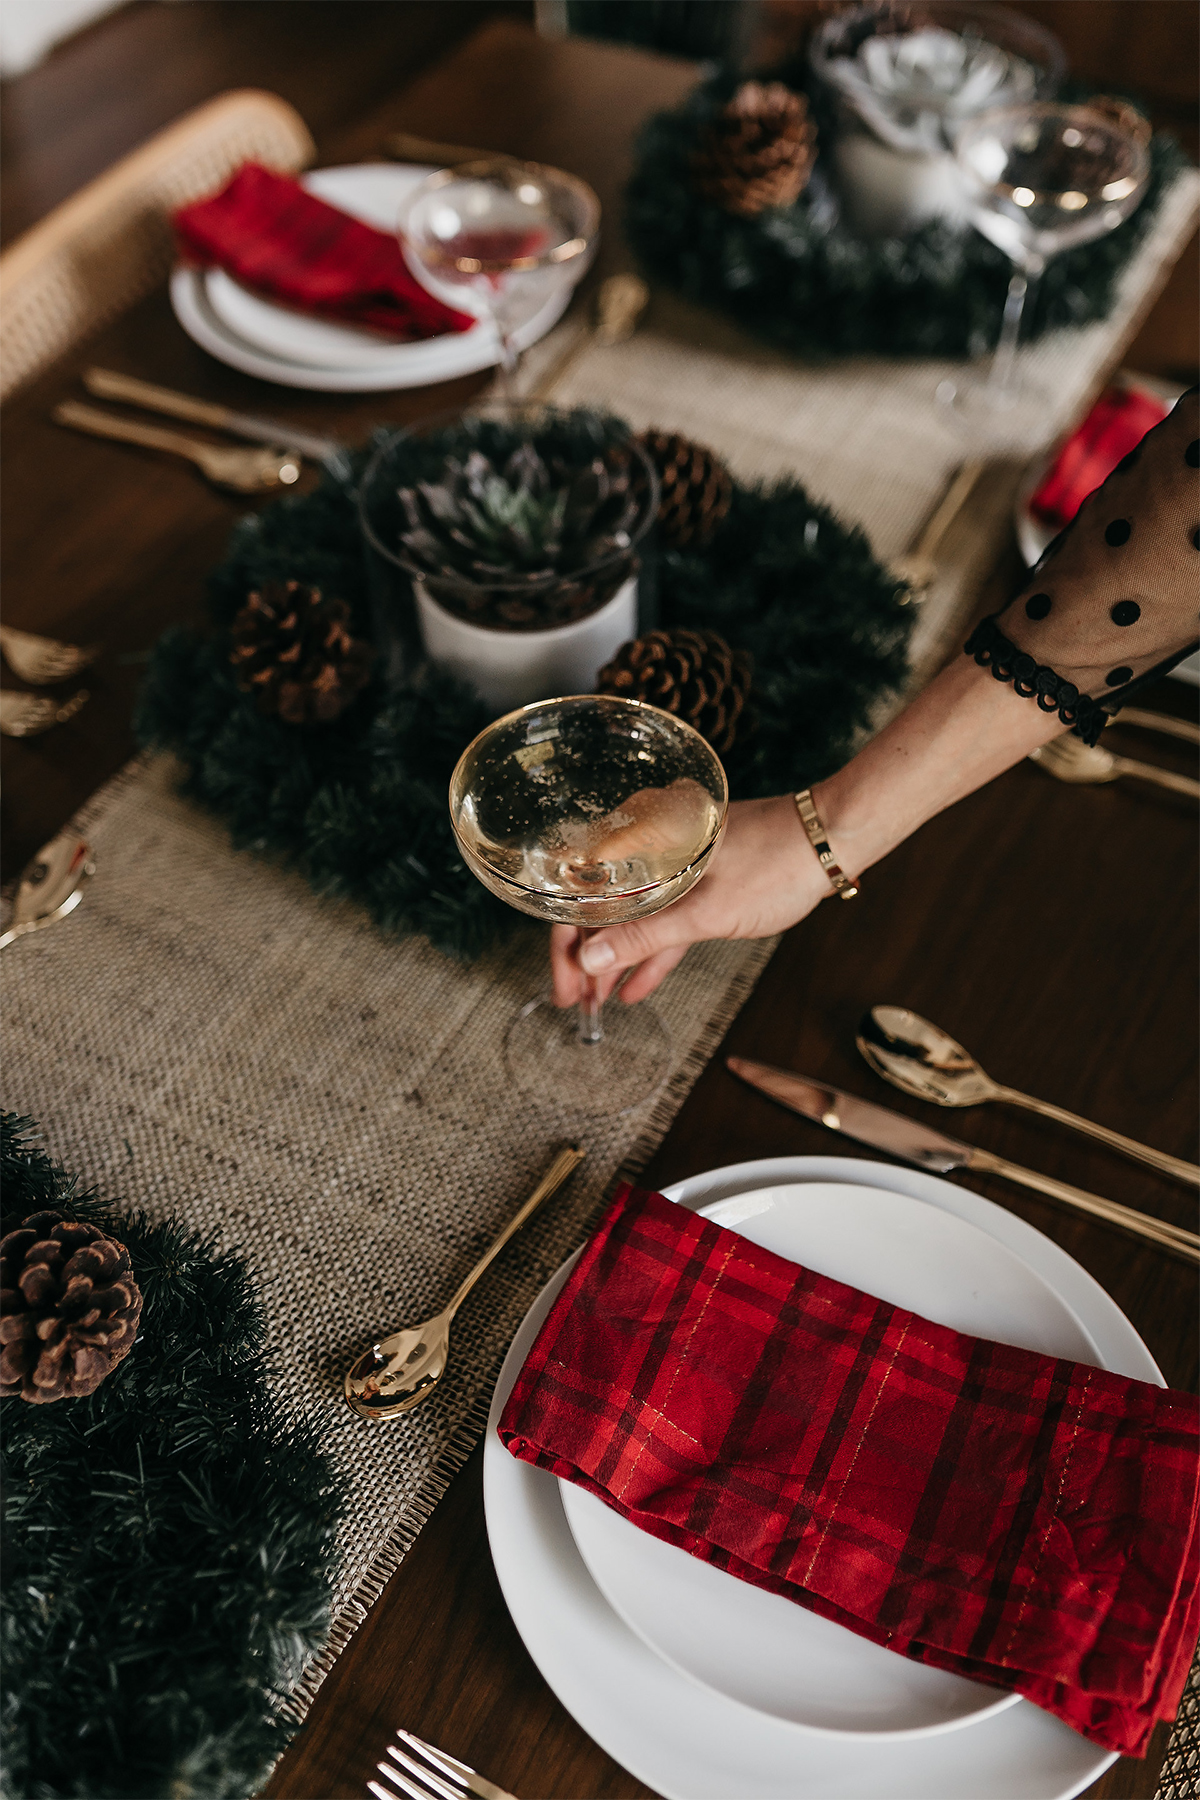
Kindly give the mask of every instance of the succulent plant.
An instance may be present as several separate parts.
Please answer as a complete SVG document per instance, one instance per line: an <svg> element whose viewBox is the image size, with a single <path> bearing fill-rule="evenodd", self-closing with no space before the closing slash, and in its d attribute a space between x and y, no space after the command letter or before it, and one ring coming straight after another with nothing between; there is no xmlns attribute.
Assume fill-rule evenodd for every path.
<svg viewBox="0 0 1200 1800"><path fill-rule="evenodd" d="M542 454L533 442L524 441L500 464L476 446L462 456L448 456L438 480L418 481L397 491L403 516L398 547L402 558L421 578L428 592L452 611L475 622L507 629L536 629L578 618L604 603L637 567L632 546L647 499L645 464L628 445L609 445L578 466Z"/></svg>

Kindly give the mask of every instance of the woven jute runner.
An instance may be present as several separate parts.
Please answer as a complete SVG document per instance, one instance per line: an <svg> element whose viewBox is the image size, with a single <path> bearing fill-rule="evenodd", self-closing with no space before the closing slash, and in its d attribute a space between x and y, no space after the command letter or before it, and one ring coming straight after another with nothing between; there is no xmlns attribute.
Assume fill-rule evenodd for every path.
<svg viewBox="0 0 1200 1800"><path fill-rule="evenodd" d="M585 1235L619 1171L635 1172L655 1146L761 970L772 942L695 947L657 1001L676 1050L669 1082L635 1112L612 1119L572 1116L550 1090L533 1098L510 1087L501 1057L505 1030L518 1008L547 985L545 930L521 920L507 945L470 967L452 963L422 939L385 937L353 906L316 898L300 877L230 847L223 827L175 795L176 767L166 758L134 764L80 816L99 868L78 911L46 931L21 939L4 955L5 1104L39 1120L53 1155L109 1196L144 1206L154 1220L173 1214L247 1253L267 1309L279 1394L292 1414L313 1418L354 1499L341 1534L332 1638L294 1696L298 1715L403 1556L482 1430L500 1359L541 1285ZM454 1327L451 1370L431 1400L408 1418L382 1428L354 1417L340 1396L345 1367L379 1332L433 1315L532 1187L557 1144L580 1142L588 1157L567 1188L530 1222L467 1301Z"/></svg>

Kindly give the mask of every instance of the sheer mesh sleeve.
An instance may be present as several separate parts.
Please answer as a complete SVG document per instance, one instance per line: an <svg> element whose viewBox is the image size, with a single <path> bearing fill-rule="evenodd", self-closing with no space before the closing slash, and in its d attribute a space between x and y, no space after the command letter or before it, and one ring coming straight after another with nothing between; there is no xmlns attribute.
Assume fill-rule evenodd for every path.
<svg viewBox="0 0 1200 1800"><path fill-rule="evenodd" d="M1088 743L1094 743L1105 721L1145 680L1165 672L1200 644L1200 397L1193 387L1084 503L1073 521L1050 546L1018 595L1002 613L985 618L968 639L965 652L1047 711L1054 711Z"/></svg>

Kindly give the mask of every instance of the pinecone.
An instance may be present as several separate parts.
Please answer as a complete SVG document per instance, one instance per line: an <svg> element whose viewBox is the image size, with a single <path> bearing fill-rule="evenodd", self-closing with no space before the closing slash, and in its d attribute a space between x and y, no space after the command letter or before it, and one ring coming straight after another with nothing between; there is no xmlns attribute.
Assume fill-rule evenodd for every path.
<svg viewBox="0 0 1200 1800"><path fill-rule="evenodd" d="M260 710L294 724L334 721L368 682L372 655L370 646L350 635L350 606L340 598L325 599L319 589L290 580L268 582L250 594L232 626L233 648L229 657L240 688L257 696Z"/></svg>
<svg viewBox="0 0 1200 1800"><path fill-rule="evenodd" d="M0 1395L41 1403L91 1394L134 1344L143 1301L125 1246L90 1224L68 1220L55 1211L33 1214L0 1242Z"/></svg>
<svg viewBox="0 0 1200 1800"><path fill-rule="evenodd" d="M721 636L715 632L680 628L672 630L655 629L622 646L612 660L599 672L598 691L642 700L683 718L700 732L720 755L730 750L741 726L743 736L751 718L745 708L751 682L752 660L746 652L734 652Z"/></svg>
<svg viewBox="0 0 1200 1800"><path fill-rule="evenodd" d="M639 440L657 469L660 481L660 502L657 517L662 537L667 546L679 549L706 544L729 510L734 485L728 469L712 451L676 433L646 431Z"/></svg>
<svg viewBox="0 0 1200 1800"><path fill-rule="evenodd" d="M806 99L779 82L745 81L707 129L702 145L693 156L694 177L700 192L730 213L751 219L770 207L792 206L809 179L816 156L816 128L809 116Z"/></svg>

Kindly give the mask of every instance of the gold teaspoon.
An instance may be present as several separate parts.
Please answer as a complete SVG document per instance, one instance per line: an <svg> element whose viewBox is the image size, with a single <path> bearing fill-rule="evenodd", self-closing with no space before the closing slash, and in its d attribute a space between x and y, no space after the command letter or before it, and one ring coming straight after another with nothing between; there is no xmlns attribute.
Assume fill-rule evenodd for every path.
<svg viewBox="0 0 1200 1800"><path fill-rule="evenodd" d="M89 845L75 833L66 832L44 846L22 873L9 926L0 936L0 949L18 937L44 927L72 911L80 903L84 883L96 872Z"/></svg>
<svg viewBox="0 0 1200 1800"><path fill-rule="evenodd" d="M456 1313L467 1295L501 1250L542 1203L557 1191L584 1158L585 1152L574 1146L561 1150L526 1201L465 1278L445 1308L434 1317L414 1327L402 1328L376 1342L356 1360L344 1378L344 1397L352 1409L362 1417L379 1421L393 1420L424 1402L443 1377L448 1363L450 1327Z"/></svg>
<svg viewBox="0 0 1200 1800"><path fill-rule="evenodd" d="M907 1009L888 1005L873 1006L862 1020L856 1042L861 1055L876 1072L894 1086L916 1098L945 1107L965 1107L997 1100L1020 1106L1094 1138L1114 1150L1188 1185L1200 1183L1200 1167L1146 1146L1050 1103L994 1082L964 1048L934 1024Z"/></svg>

